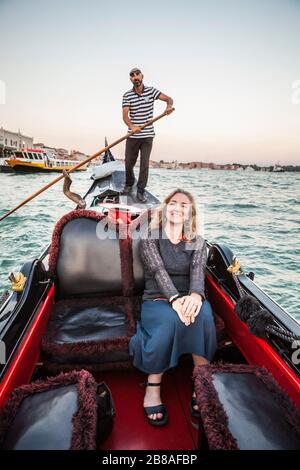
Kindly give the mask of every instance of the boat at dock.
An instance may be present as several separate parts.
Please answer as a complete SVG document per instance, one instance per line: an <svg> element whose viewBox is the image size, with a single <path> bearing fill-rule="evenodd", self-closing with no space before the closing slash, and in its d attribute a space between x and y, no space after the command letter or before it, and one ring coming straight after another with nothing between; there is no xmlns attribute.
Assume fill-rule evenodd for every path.
<svg viewBox="0 0 300 470"><path fill-rule="evenodd" d="M75 160L58 158L55 153L41 149L24 149L21 151L16 151L12 153L10 157L6 159L6 163L13 171L20 172L61 172L64 170L68 171L75 167L81 161ZM87 169L87 165L82 166L74 171L82 171Z"/></svg>
<svg viewBox="0 0 300 470"><path fill-rule="evenodd" d="M133 367L128 352L128 345L139 319L144 285L144 268L139 252L139 242L147 231L155 208L160 201L146 190L147 202L142 204L136 199L136 186L129 195L121 194L126 174L108 151L94 173L89 189L83 197L85 208L76 208L62 217L54 227L51 242L39 257L32 256L17 273L11 274L12 290L0 307L0 359L0 388L0 447L7 449L76 449L81 435L82 449L121 450L160 450L199 451L211 449L300 449L300 366L299 353L300 325L254 282L254 274L243 271L229 245L206 242L208 256L206 269L205 294L212 307L217 332L218 348L211 365L193 368L190 356L182 356L178 366L164 373L161 397L169 412L169 423L163 427L150 426L144 415L143 402L145 375ZM91 432L91 426L81 429L76 425L76 437L72 436L72 418L77 420L74 381L80 372L93 388L94 383L107 385L113 398L115 413L113 426L103 440ZM193 374L200 414L192 416L190 406L193 389ZM103 412L96 418L89 407L86 415L80 414L83 423L87 415L97 419L99 427L104 426ZM84 407L88 399L76 401Z"/></svg>
<svg viewBox="0 0 300 470"><path fill-rule="evenodd" d="M14 169L7 163L7 159L2 157L1 159L0 157L0 172L5 173L14 173Z"/></svg>

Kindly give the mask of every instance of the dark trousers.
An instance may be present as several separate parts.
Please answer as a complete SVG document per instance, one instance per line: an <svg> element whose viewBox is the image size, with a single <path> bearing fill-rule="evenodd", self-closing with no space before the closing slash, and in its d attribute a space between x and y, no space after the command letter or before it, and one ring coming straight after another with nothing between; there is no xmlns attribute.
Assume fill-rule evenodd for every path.
<svg viewBox="0 0 300 470"><path fill-rule="evenodd" d="M125 155L126 182L126 184L132 186L134 183L134 174L133 169L137 160L139 151L140 151L140 166L139 177L137 185L138 190L143 192L146 187L148 179L149 167L149 160L153 142L153 137L147 137L143 138L128 138L126 142Z"/></svg>

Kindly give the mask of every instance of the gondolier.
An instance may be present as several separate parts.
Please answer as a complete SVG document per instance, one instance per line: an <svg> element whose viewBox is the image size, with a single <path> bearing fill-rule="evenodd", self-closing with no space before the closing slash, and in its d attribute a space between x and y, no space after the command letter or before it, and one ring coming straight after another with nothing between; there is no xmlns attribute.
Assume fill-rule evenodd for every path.
<svg viewBox="0 0 300 470"><path fill-rule="evenodd" d="M140 151L140 166L139 177L137 185L137 197L140 202L148 202L144 192L147 184L150 154L152 149L153 139L155 135L153 125L150 125L140 131L138 128L153 117L154 100L158 99L167 103L166 111L168 114L172 112L173 99L153 87L145 86L143 83L144 76L139 68L133 68L129 73L131 82L133 83L133 88L124 94L122 103L123 111L123 119L128 128L128 132L135 131L137 132L127 139L125 153L126 179L123 194L129 194L132 190L134 182L134 174L133 169Z"/></svg>

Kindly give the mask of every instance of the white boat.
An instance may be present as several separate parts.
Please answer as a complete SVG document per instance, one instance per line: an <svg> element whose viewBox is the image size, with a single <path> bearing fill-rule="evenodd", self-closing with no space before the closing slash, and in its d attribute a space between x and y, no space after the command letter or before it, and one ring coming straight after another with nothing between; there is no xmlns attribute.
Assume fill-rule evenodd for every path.
<svg viewBox="0 0 300 470"><path fill-rule="evenodd" d="M273 167L273 172L285 172L284 168L281 166L277 164Z"/></svg>

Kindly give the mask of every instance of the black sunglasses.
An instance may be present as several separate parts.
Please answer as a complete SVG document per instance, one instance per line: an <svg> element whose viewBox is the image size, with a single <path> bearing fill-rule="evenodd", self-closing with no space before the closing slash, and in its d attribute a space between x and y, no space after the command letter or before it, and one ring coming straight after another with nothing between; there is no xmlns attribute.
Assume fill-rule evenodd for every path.
<svg viewBox="0 0 300 470"><path fill-rule="evenodd" d="M134 75L138 75L142 73L139 71L134 71L136 72L131 72L130 75L132 78Z"/></svg>

